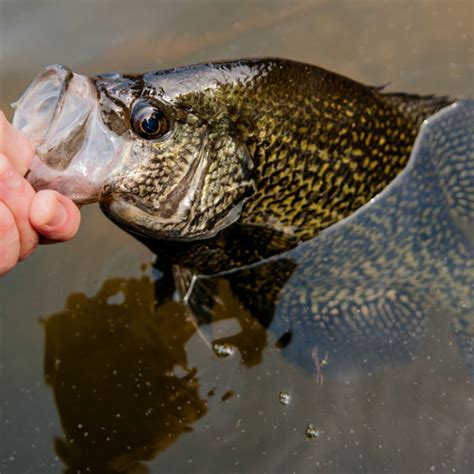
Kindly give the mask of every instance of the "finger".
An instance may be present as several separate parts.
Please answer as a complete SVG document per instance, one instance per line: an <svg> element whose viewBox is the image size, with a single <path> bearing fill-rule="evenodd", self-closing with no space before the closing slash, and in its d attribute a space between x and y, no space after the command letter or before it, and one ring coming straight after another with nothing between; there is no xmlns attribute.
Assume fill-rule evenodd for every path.
<svg viewBox="0 0 474 474"><path fill-rule="evenodd" d="M49 190L42 190L35 195L31 204L29 217L31 223L36 230L47 239L58 241L63 241L71 239L77 232L80 221L80 212L76 205L69 199L55 191Z"/></svg>
<svg viewBox="0 0 474 474"><path fill-rule="evenodd" d="M34 190L28 182L14 169L12 165L4 155L0 154L0 202L7 206L15 220L20 240L20 246L19 259L22 260L32 253L38 243L38 234L31 225L29 219L29 213L31 202L35 194Z"/></svg>
<svg viewBox="0 0 474 474"><path fill-rule="evenodd" d="M14 217L6 205L0 202L0 275L2 275L15 266L18 261L20 249L20 240Z"/></svg>
<svg viewBox="0 0 474 474"><path fill-rule="evenodd" d="M12 127L12 126L7 120L3 112L0 110L0 152L7 156L19 174L24 176L29 168L33 159L35 152L34 146L30 142L24 135Z"/></svg>

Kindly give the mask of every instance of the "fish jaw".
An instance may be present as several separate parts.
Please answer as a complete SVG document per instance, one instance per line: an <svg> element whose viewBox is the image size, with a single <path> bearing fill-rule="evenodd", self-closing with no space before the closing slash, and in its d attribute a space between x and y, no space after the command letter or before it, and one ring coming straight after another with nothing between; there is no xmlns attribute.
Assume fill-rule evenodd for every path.
<svg viewBox="0 0 474 474"><path fill-rule="evenodd" d="M111 131L103 122L95 83L88 77L73 73L63 66L47 66L42 70L24 94L13 106L16 110L14 115L13 126L28 137L36 148L36 155L27 178L35 190L54 189L80 204L98 201L104 181L120 157L124 146L124 138Z"/></svg>

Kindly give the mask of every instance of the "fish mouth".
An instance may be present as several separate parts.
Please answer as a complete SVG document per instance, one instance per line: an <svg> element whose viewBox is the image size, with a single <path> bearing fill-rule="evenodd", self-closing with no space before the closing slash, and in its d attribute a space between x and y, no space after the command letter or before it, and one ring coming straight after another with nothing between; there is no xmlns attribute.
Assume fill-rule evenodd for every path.
<svg viewBox="0 0 474 474"><path fill-rule="evenodd" d="M35 146L39 145L43 141L57 110L64 99L65 92L70 81L73 75L72 71L64 66L58 65L53 65L45 68L39 73L25 92L12 106L16 111L13 120L13 126L29 137Z"/></svg>
<svg viewBox="0 0 474 474"><path fill-rule="evenodd" d="M13 120L13 126L28 137L36 149L36 155L26 178L37 191L44 189L54 189L69 197L80 205L99 200L100 190L120 147L123 140L111 131L102 120L97 91L94 82L86 76L76 74L62 64L44 67L20 99L11 105L16 109Z"/></svg>

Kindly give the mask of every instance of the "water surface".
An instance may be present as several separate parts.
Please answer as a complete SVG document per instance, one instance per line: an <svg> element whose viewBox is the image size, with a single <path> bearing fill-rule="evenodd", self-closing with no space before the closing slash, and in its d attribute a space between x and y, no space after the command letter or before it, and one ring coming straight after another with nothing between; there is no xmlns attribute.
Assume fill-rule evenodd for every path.
<svg viewBox="0 0 474 474"><path fill-rule="evenodd" d="M473 460L473 389L446 312L432 305L428 323L412 348L392 351L385 359L372 352L356 364L340 366L330 348L319 348L319 369L291 352L298 342L283 340L284 326L265 329L236 295L228 278L217 280L218 302L210 324L198 326L188 308L175 300L169 282L153 266L154 257L147 249L108 221L94 206L83 210L83 224L77 238L65 245L44 247L0 280L0 357L1 371L0 472L9 473L87 472L87 466L107 464L112 472L453 472L471 472ZM473 6L471 2L366 1L236 2L125 2L47 1L23 2L4 0L0 5L0 108L7 110L44 64L61 63L84 75L104 71L141 71L213 59L265 55L282 56L314 63L370 84L390 83L389 89L473 97ZM290 395L289 405L280 403L282 391ZM306 431L311 424L317 437L307 438Z"/></svg>

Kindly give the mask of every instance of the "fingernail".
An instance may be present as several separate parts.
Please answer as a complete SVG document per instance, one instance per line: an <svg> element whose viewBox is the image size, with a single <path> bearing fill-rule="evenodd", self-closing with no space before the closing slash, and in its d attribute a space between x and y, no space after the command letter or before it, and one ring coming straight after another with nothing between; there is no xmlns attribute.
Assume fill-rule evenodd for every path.
<svg viewBox="0 0 474 474"><path fill-rule="evenodd" d="M67 217L67 213L66 210L62 204L58 201L57 204L55 212L52 215L45 225L49 227L58 227L62 225L65 221Z"/></svg>

